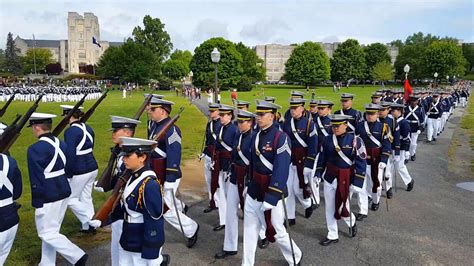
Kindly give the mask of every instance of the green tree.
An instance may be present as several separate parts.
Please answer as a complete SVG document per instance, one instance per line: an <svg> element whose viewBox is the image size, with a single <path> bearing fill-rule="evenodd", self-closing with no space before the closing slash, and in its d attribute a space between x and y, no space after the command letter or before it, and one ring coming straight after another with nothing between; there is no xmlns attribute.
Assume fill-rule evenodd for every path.
<svg viewBox="0 0 474 266"><path fill-rule="evenodd" d="M15 45L11 32L9 32L7 36L7 40L5 52L5 60L4 67L6 71L6 72L14 74L21 74L22 70L21 61L19 56L17 55L21 52L20 51Z"/></svg>
<svg viewBox="0 0 474 266"><path fill-rule="evenodd" d="M165 76L174 80L178 80L188 75L189 71L189 67L185 65L185 62L178 60L174 59L170 59L163 64L162 68L162 72Z"/></svg>
<svg viewBox="0 0 474 266"><path fill-rule="evenodd" d="M106 50L100 59L98 64L97 73L105 76L119 78L124 81L137 82L142 84L148 82L149 79L158 77L157 72L158 66L153 53L149 48L137 43L132 40L129 40L119 47L112 47Z"/></svg>
<svg viewBox="0 0 474 266"><path fill-rule="evenodd" d="M214 81L214 64L211 60L211 53L215 47L218 49L221 55L220 61L218 64L218 82L221 89L227 89L231 87L236 87L240 80L243 73L242 62L242 55L235 49L235 44L223 38L220 37L216 38L212 38L207 40L195 48L193 57L190 66L192 72L193 70L193 82L196 86L213 87Z"/></svg>
<svg viewBox="0 0 474 266"><path fill-rule="evenodd" d="M44 48L37 48L33 49L28 49L25 56L22 57L21 60L23 68L25 74L30 73L34 73L35 65L36 62L36 69L37 73L44 73L46 66L50 64L54 63L53 55L50 49Z"/></svg>
<svg viewBox="0 0 474 266"><path fill-rule="evenodd" d="M378 63L373 67L372 74L374 80L383 81L387 81L393 79L393 71L391 63L387 61L383 61Z"/></svg>
<svg viewBox="0 0 474 266"><path fill-rule="evenodd" d="M256 52L252 49L246 46L242 42L238 42L236 46L237 51L242 55L242 61L243 73L241 82L242 88L248 87L248 83L252 84L256 82L256 81L260 81L264 80L266 75L266 71L263 65L264 63L262 59L257 56Z"/></svg>
<svg viewBox="0 0 474 266"><path fill-rule="evenodd" d="M147 14L143 19L144 28L137 26L134 28L132 33L134 41L143 46L148 48L154 55L158 65L159 65L169 56L171 51L173 47L170 36L165 30L165 24L163 24L159 18L153 18Z"/></svg>
<svg viewBox="0 0 474 266"><path fill-rule="evenodd" d="M0 49L0 72L4 72L5 64L5 54L3 49Z"/></svg>
<svg viewBox="0 0 474 266"><path fill-rule="evenodd" d="M462 50L463 54L466 59L468 63L467 68L468 71L473 71L474 67L474 44L472 43L468 44L466 43L462 45Z"/></svg>
<svg viewBox="0 0 474 266"><path fill-rule="evenodd" d="M319 81L324 81L330 79L330 62L328 57L319 44L307 41L296 47L293 51L285 65L285 78L289 81L300 82L304 83L307 88L310 84L314 84Z"/></svg>
<svg viewBox="0 0 474 266"><path fill-rule="evenodd" d="M387 48L384 44L378 43L374 43L364 47L363 49L365 56L366 68L367 66L366 74L366 78L371 79L375 79L374 74L374 69L377 64L383 62L390 62L391 59Z"/></svg>
<svg viewBox="0 0 474 266"><path fill-rule="evenodd" d="M426 49L423 60L427 73L433 73L437 72L440 77L450 76L457 75L463 75L465 71L466 61L462 53L462 48L452 41L443 40L441 41L435 41L430 44Z"/></svg>
<svg viewBox="0 0 474 266"><path fill-rule="evenodd" d="M364 53L359 44L357 40L349 39L339 45L335 51L333 57L331 61L331 76L332 80L337 81L346 81L352 78L360 80L364 79L365 76L366 66Z"/></svg>
<svg viewBox="0 0 474 266"><path fill-rule="evenodd" d="M189 65L191 62L193 56L191 52L187 50L182 51L182 50L177 49L170 55L170 59L174 60L178 60L183 62L188 68L188 73L189 71Z"/></svg>

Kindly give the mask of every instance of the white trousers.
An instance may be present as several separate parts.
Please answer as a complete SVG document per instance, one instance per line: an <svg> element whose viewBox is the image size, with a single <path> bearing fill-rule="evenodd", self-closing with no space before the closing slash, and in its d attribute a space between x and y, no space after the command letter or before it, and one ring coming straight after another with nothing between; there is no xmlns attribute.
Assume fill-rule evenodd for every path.
<svg viewBox="0 0 474 266"><path fill-rule="evenodd" d="M403 181L405 185L408 185L412 180L412 179L405 164L406 155L405 151L400 151L400 160L397 162L393 160L393 164L389 167L387 164L386 172L392 172L391 177L387 182L386 187L387 185L387 190L393 187L392 181L396 183L397 172L399 174Z"/></svg>
<svg viewBox="0 0 474 266"><path fill-rule="evenodd" d="M181 229L178 218L178 214L182 224L184 233L187 238L192 237L195 233L198 226L196 222L183 213L183 203L176 197L176 193L181 179L176 179L176 186L173 191L169 190L164 190L164 198L166 205L170 208L166 213L162 214L166 221L176 229L181 232ZM176 211L173 198L173 194L176 201L177 210Z"/></svg>
<svg viewBox="0 0 474 266"><path fill-rule="evenodd" d="M244 219L244 223L243 254L242 265L254 265L255 261L255 255L259 232L262 226L266 226L263 210L260 209L263 203L251 198L250 196L247 196L245 200ZM276 232L275 239L285 259L289 265L293 265L293 261L289 236L283 224L284 220L283 202L280 200L276 206L272 210L271 216L272 224L274 227ZM293 240L292 243L294 250L296 263L300 263L302 252Z"/></svg>
<svg viewBox="0 0 474 266"><path fill-rule="evenodd" d="M221 171L219 173L219 181L218 179L219 188L217 188L217 190L214 195L214 199L218 208L219 220L219 224L221 225L225 225L226 219L226 201L227 187L230 182L229 180L225 181L227 172Z"/></svg>
<svg viewBox="0 0 474 266"><path fill-rule="evenodd" d="M310 184L312 188L312 192L317 205L321 204L320 203L320 182L315 178L311 178L310 180Z"/></svg>
<svg viewBox="0 0 474 266"><path fill-rule="evenodd" d="M223 250L228 251L238 251L238 224L239 223L238 212L240 200L238 193L238 186L229 182L227 191L226 206L226 219L225 224L226 224Z"/></svg>
<svg viewBox="0 0 474 266"><path fill-rule="evenodd" d="M203 158L204 160L204 175L206 183L209 196L209 201L211 198L211 180L212 170L210 169L211 163L212 165L212 160L210 156L205 155Z"/></svg>
<svg viewBox="0 0 474 266"><path fill-rule="evenodd" d="M123 220L121 219L116 221L111 224L111 231L112 229L111 236L111 265L114 266L118 266L119 264L119 251L121 247L120 246L120 240L123 228Z"/></svg>
<svg viewBox="0 0 474 266"><path fill-rule="evenodd" d="M18 228L18 224L9 229L2 232L0 232L0 265L4 265L5 262L8 256L15 238Z"/></svg>
<svg viewBox="0 0 474 266"><path fill-rule="evenodd" d="M441 118L435 119L431 118L427 118L427 137L428 141L432 141L432 140L437 138L437 134L439 127Z"/></svg>
<svg viewBox="0 0 474 266"><path fill-rule="evenodd" d="M287 204L288 214L288 219L295 219L296 211L296 199L298 199L305 209L311 207L311 198L304 199L303 194L303 190L299 186L299 181L297 173L296 166L290 165L289 170L289 174L287 183L288 191L288 196L286 200Z"/></svg>
<svg viewBox="0 0 474 266"><path fill-rule="evenodd" d="M357 202L359 209L359 214L368 215L368 190L367 192L368 179L370 179L370 172L367 176L367 172L366 171L366 176L364 180L362 190L361 188L358 192L354 192L357 194L358 201ZM353 194L351 191L351 199L353 195ZM326 183L326 181L323 182ZM369 167L368 165L367 168Z"/></svg>
<svg viewBox="0 0 474 266"><path fill-rule="evenodd" d="M410 132L410 137L411 141L409 151L410 151L410 155L412 156L416 154L417 142L417 141L419 134L416 132L412 132L411 134Z"/></svg>
<svg viewBox="0 0 474 266"><path fill-rule="evenodd" d="M372 197L373 203L377 204L380 200L382 188L383 185L385 185L383 180L382 175L378 175L378 180L380 184L380 186L378 188L376 193L374 193L372 192L373 182L371 176L371 165L367 165L366 176L367 185L366 186L367 195L371 195ZM379 171L384 171L383 169L379 169ZM368 204L368 198L367 200L367 206ZM377 166L372 166L375 167L379 167ZM385 175L387 174L386 172Z"/></svg>
<svg viewBox="0 0 474 266"><path fill-rule="evenodd" d="M125 250L121 247L120 246L119 253L120 258L119 265L122 266L159 266L161 263L163 259L161 254L162 248L160 248L159 257L155 259L149 260L151 259L144 259L141 257L141 253L137 252L130 252Z"/></svg>
<svg viewBox="0 0 474 266"><path fill-rule="evenodd" d="M333 240L338 239L338 227L336 218L334 217L335 213L336 206L335 200L336 196L337 184L337 179L333 179L335 180L331 183L324 181L324 187L325 207L325 211L326 219L328 230L327 238ZM349 202L349 200L346 201L346 206L350 213L352 217L352 225L350 217L344 217L342 218L349 227L354 226L355 222L355 216L352 214Z"/></svg>
<svg viewBox="0 0 474 266"><path fill-rule="evenodd" d="M461 97L460 100L461 106L464 108L466 106L467 98L465 97Z"/></svg>
<svg viewBox="0 0 474 266"><path fill-rule="evenodd" d="M35 210L35 222L39 238L42 240L42 251L41 260L39 264L40 266L47 265L56 265L56 252L60 253L69 263L74 264L86 253L73 243L66 237L60 233L60 229L67 207L67 199L63 199L58 201L44 204L42 210L38 209ZM43 215L39 213L43 211Z"/></svg>
<svg viewBox="0 0 474 266"><path fill-rule="evenodd" d="M126 92L127 94L126 90L122 90L122 98L126 98Z"/></svg>
<svg viewBox="0 0 474 266"><path fill-rule="evenodd" d="M444 128L449 117L449 112L443 112L442 117L441 115L440 125L438 129L438 133L441 133L442 130L444 130Z"/></svg>
<svg viewBox="0 0 474 266"><path fill-rule="evenodd" d="M75 175L69 179L69 183L71 188L71 194L68 201L68 206L81 223L82 225L82 229L85 230L89 229L89 222L93 217L95 212L92 200L92 190L93 184L98 173L98 170L94 170L94 171L80 175Z"/></svg>

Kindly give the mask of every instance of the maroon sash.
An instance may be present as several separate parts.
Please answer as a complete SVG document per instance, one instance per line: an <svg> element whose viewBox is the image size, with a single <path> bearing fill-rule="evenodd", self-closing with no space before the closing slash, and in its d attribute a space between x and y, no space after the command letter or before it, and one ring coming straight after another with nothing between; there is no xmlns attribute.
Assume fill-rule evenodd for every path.
<svg viewBox="0 0 474 266"><path fill-rule="evenodd" d="M346 205L349 195L350 179L354 171L353 168L349 168L345 169L339 168L334 165L330 163L327 163L327 169L326 167L327 174L337 177L337 185L335 201L335 212L334 216L338 221L342 217L349 217L350 213Z"/></svg>
<svg viewBox="0 0 474 266"><path fill-rule="evenodd" d="M373 183L372 190L373 193L377 193L377 190L380 185L380 183L378 179L378 170L379 172L378 165L381 160L381 148L379 147L377 148L366 148L367 154L367 163L371 165L371 178Z"/></svg>
<svg viewBox="0 0 474 266"><path fill-rule="evenodd" d="M263 202L264 200L265 193L267 192L271 177L270 175L263 175L258 173L254 171L253 174L253 180L258 184L259 188L257 194L257 200ZM268 210L264 212L264 214L266 225L266 230L265 234L267 239L271 242L275 242L275 239L276 231L272 224L271 219L271 210Z"/></svg>
<svg viewBox="0 0 474 266"><path fill-rule="evenodd" d="M161 186L164 186L164 184L166 177L166 160L165 158L161 158L159 159L152 159L151 161L151 165L152 169L155 173L158 179ZM169 208L165 202L164 205L163 213L166 213L169 209Z"/></svg>
<svg viewBox="0 0 474 266"><path fill-rule="evenodd" d="M244 200L243 193L245 186L245 178L247 174L248 168L249 167L243 166L239 166L241 165L234 164L233 167L234 172L235 170L236 178L236 184L238 189L238 193L240 201L240 205L243 212L244 209Z"/></svg>
<svg viewBox="0 0 474 266"><path fill-rule="evenodd" d="M298 147L296 148L292 148L291 160L293 165L296 166L296 170L299 182L299 187L304 190L303 191L303 196L305 199L310 197L311 195L311 189L309 186L309 184L305 184L304 179L303 171L304 169L304 161L307 154L307 148L303 147Z"/></svg>

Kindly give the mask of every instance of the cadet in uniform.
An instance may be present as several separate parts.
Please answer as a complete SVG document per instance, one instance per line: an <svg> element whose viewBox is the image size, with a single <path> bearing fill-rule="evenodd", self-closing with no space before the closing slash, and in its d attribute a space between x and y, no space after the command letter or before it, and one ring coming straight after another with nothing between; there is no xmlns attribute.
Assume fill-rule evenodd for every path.
<svg viewBox="0 0 474 266"><path fill-rule="evenodd" d="M425 121L425 116L423 108L419 104L419 97L415 96L410 96L409 101L409 105L405 107L404 111L404 115L406 120L409 124L410 128L410 150L409 148L411 161L416 161L416 155L417 141L423 125Z"/></svg>
<svg viewBox="0 0 474 266"><path fill-rule="evenodd" d="M19 220L18 211L20 205L15 202L22 194L22 178L20 170L15 159L4 154L0 154L0 265L4 265L12 246L18 229Z"/></svg>
<svg viewBox="0 0 474 266"><path fill-rule="evenodd" d="M353 101L354 95L352 94L344 93L342 94L341 95L341 101L342 109L335 112L335 114L347 115L352 116L352 119L348 121L348 127L347 132L349 133L353 133L355 129L356 124L362 119L362 115L361 112L352 108Z"/></svg>
<svg viewBox="0 0 474 266"><path fill-rule="evenodd" d="M111 120L112 142L117 146L110 151L116 154L116 158L115 167L111 181L111 187L114 188L118 180L124 173L126 169L123 163L123 156L119 156L121 151L122 144L120 138L123 137L133 137L135 132L136 127L141 121L119 116L111 116ZM123 221L123 213L121 204L117 204L110 217L111 228L112 232L111 237L111 262L112 266L116 266L119 265L119 260L120 238L122 233ZM94 189L99 192L104 192L103 188L94 186Z"/></svg>
<svg viewBox="0 0 474 266"><path fill-rule="evenodd" d="M59 232L67 207L67 200L71 193L71 189L65 172L66 160L66 145L51 133L52 123L52 119L55 115L40 113L33 113L30 118L30 123L34 136L40 140L28 147L27 158L31 186L32 204L35 209L35 222L39 238L42 240L42 255L39 265L54 265L56 262L56 252L58 252L70 263L76 265L84 265L88 257L86 253Z"/></svg>
<svg viewBox="0 0 474 266"><path fill-rule="evenodd" d="M168 265L170 261L169 255L162 255L162 249L165 239L163 213L163 188L154 171L151 170L147 162L156 142L144 139L121 137L121 153L125 167L131 171L131 175L124 188L121 198L124 214L124 221L122 234L120 240L119 265Z"/></svg>
<svg viewBox="0 0 474 266"><path fill-rule="evenodd" d="M326 137L333 134L331 127L331 121L330 116L333 104L335 103L328 101L322 100L318 102L317 109L317 115L313 117L313 119L317 132L318 140L317 154L318 152L317 159L323 142ZM320 203L320 196L319 185L322 179L318 178L312 178L313 190L314 196L316 203L316 208ZM317 169L313 169L314 171Z"/></svg>
<svg viewBox="0 0 474 266"><path fill-rule="evenodd" d="M407 187L407 191L411 191L414 185L414 181L411 177L405 164L405 160L408 159L406 154L409 154L410 144L410 126L407 120L403 116L403 109L406 107L402 104L391 104L391 112L394 118L397 122L399 128L400 138L400 145L401 151L399 160L395 160L393 167L394 169L389 170L394 173L391 179L387 180L387 193L391 190L393 181L396 177L398 173Z"/></svg>
<svg viewBox="0 0 474 266"><path fill-rule="evenodd" d="M204 175L208 190L210 202L208 208L204 209L204 213L208 213L217 208L213 193L211 193L212 171L213 167L213 159L215 155L215 151L217 142L217 135L220 130L221 125L220 121L219 110L219 105L211 102L208 106L209 114L209 120L206 126L205 137L205 146L203 151L200 157L204 159Z"/></svg>
<svg viewBox="0 0 474 266"><path fill-rule="evenodd" d="M66 164L65 171L68 176L71 189L71 195L68 201L68 206L81 223L82 229L81 231L87 233L94 232L96 228L100 226L100 221L92 219L94 215L94 206L92 200L92 190L93 184L98 173L98 166L93 154L94 142L95 135L93 129L88 125L80 121L83 114L82 107L73 113L69 120L70 127L64 132L64 141L66 145ZM63 116L67 115L74 107L69 105L61 105L63 112Z"/></svg>
<svg viewBox="0 0 474 266"><path fill-rule="evenodd" d="M436 141L437 137L438 129L439 131L441 117L442 113L441 105L438 92L434 92L436 93L433 93L433 99L429 106L427 113L427 141L429 142Z"/></svg>
<svg viewBox="0 0 474 266"><path fill-rule="evenodd" d="M376 92L372 94L371 99L371 103L375 104L379 104L380 103L382 98L382 94L380 92Z"/></svg>
<svg viewBox="0 0 474 266"><path fill-rule="evenodd" d="M284 119L279 111L277 111L275 115L275 120L274 118L275 123L283 123ZM264 99L264 101L272 103L275 103L276 99L275 97L267 96L265 96ZM260 101L257 101L257 105L258 103ZM258 123L257 124L258 126Z"/></svg>
<svg viewBox="0 0 474 266"><path fill-rule="evenodd" d="M282 127L283 131L288 135L291 141L291 162L287 184L288 188L288 198L286 199L288 211L288 217L290 226L296 224L296 198L302 204L305 210L305 218L309 218L312 215L313 209L311 197L311 187L310 180L314 175L313 169L317 152L318 140L315 127L312 120L304 116L305 107L304 109L305 100L301 98L290 98L290 117L286 119Z"/></svg>
<svg viewBox="0 0 474 266"><path fill-rule="evenodd" d="M366 176L361 193L359 193L359 202L360 212L357 216L358 221L366 217L366 211L368 207L368 198L366 195L372 195L372 204L371 209L374 211L378 210L381 193L381 185L383 178L383 172L387 164L388 159L391 154L391 144L388 137L389 130L386 124L377 120L378 116L378 111L383 108L379 105L370 104L365 105L366 113L366 121L362 121L357 124L356 131L356 135L361 137L365 145L367 153L367 165Z"/></svg>
<svg viewBox="0 0 474 266"><path fill-rule="evenodd" d="M166 221L170 223L175 228L181 231L180 220L184 232L182 232L188 240L187 247L191 248L196 244L198 236L199 225L185 214L188 208L175 196L182 176L180 167L181 159L181 133L179 128L175 125L171 125L167 130L165 134L158 139L158 143L151 156L152 167L155 172L157 177L164 183L164 198L165 204L170 208L163 215ZM151 100L147 110L150 118L153 122L150 130L149 139L154 139L161 130L171 119L169 115L172 109L173 102L160 99L153 97Z"/></svg>
<svg viewBox="0 0 474 266"><path fill-rule="evenodd" d="M285 133L280 131L274 122L276 113L280 106L266 101L260 101L257 105L257 119L260 129L252 139L251 145L250 172L250 180L245 201L244 218L244 231L243 258L242 265L254 265L255 261L255 253L257 245L259 232L263 224L266 228L266 233L267 239L272 242L276 241L287 262L293 265L293 259L291 246L293 246L295 260L298 265L301 261L302 255L301 251L294 241L290 242L289 236L283 224L284 217L283 198L287 195L286 186L289 171L291 156L289 140Z"/></svg>
<svg viewBox="0 0 474 266"><path fill-rule="evenodd" d="M217 181L217 193L213 195L218 198L219 210L218 208L220 224L212 229L215 231L219 231L225 228L226 218L226 197L228 181L230 173L230 166L233 148L234 139L238 131L237 127L232 122L234 115L232 106L224 105L220 105L219 110L220 120L221 126L218 135L216 150L216 155L214 159L214 167L212 171L213 178L215 181L215 176L218 176ZM216 184L211 184L211 187L216 186Z"/></svg>
<svg viewBox="0 0 474 266"><path fill-rule="evenodd" d="M304 92L294 90L290 92L290 99L303 99L304 97ZM285 112L284 117L284 121L289 120L291 117L291 107ZM303 117L305 117L309 118L310 116L309 112L305 109L303 111Z"/></svg>
<svg viewBox="0 0 474 266"><path fill-rule="evenodd" d="M350 191L358 191L362 189L364 183L366 167L366 153L364 145L361 139L353 134L345 132L348 126L348 120L352 117L345 115L330 115L331 123L333 134L326 136L323 142L317 165L316 178L322 178L324 182L325 211L328 234L326 238L319 243L324 246L338 242L338 229L337 220L343 219L350 228L350 237L356 236L357 230L356 219L351 210L350 201Z"/></svg>
<svg viewBox="0 0 474 266"><path fill-rule="evenodd" d="M238 208L244 209L244 191L249 181L248 176L250 161L251 139L254 134L252 130L252 121L255 116L253 113L243 110L238 110L237 119L239 132L235 136L232 147L236 147L232 151L232 158L230 182L228 185L226 201L226 224L223 250L219 252L215 255L215 258L220 259L237 254L238 246Z"/></svg>

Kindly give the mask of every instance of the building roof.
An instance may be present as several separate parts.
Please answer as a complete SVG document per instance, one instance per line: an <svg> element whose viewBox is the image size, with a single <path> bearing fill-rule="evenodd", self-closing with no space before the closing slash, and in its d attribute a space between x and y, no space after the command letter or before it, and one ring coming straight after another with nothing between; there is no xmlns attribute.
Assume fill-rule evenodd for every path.
<svg viewBox="0 0 474 266"><path fill-rule="evenodd" d="M29 39L23 39L19 37L18 38L22 40L26 43L28 47L50 47L55 48L60 47L60 40L41 40L35 39L37 40ZM34 46L34 42L36 43Z"/></svg>

